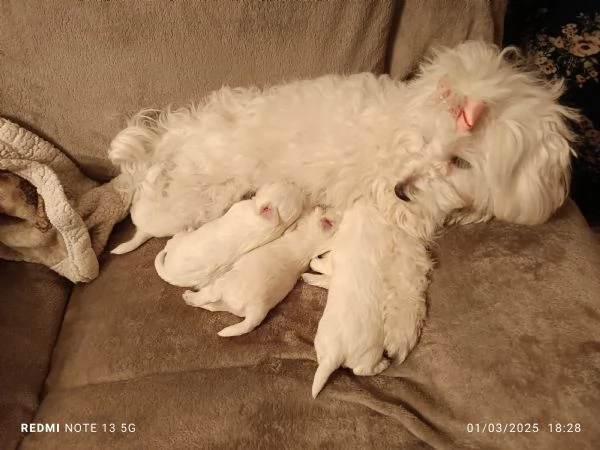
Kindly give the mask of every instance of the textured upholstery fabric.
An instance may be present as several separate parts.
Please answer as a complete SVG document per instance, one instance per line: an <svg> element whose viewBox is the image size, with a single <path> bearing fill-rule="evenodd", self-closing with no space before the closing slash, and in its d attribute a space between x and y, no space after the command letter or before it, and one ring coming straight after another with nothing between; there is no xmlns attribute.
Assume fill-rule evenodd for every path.
<svg viewBox="0 0 600 450"><path fill-rule="evenodd" d="M502 41L504 17L509 0L493 0L489 1L473 0L406 0L398 3L398 8L396 12L398 19L394 24L397 28L397 32L393 32L389 50L390 56L388 71L393 77L402 78L412 74L416 69L420 61L430 48L441 45L452 46L464 40L485 40L494 42L499 45Z"/></svg>
<svg viewBox="0 0 600 450"><path fill-rule="evenodd" d="M0 84L2 91L0 113L48 139L79 162L87 173L100 178L115 174L106 157L109 142L124 125L127 116L143 108L187 104L226 84L234 86L241 85L275 83L289 79L311 77L333 72L383 71L394 6L394 0L373 0L283 1L265 2L249 0L169 1L102 1L68 2L61 0L2 0L0 10Z"/></svg>
<svg viewBox="0 0 600 450"><path fill-rule="evenodd" d="M76 286L66 315L48 381L48 392L35 421L63 423L73 421L135 423L136 434L30 434L25 438L23 449L104 448L256 448L273 446L280 448L421 448L599 448L600 432L596 425L600 409L597 376L600 366L600 248L574 205L570 202L546 226L530 228L494 223L453 229L443 236L434 252L439 260L430 291L429 316L421 342L405 363L382 376L361 378L338 371L315 402L309 392L316 364L312 341L325 300L324 291L301 284L253 333L237 338L219 338L215 332L239 319L224 313L212 313L186 306L180 296L184 290L166 285L155 274L151 262L165 240L153 240L131 254L120 257L104 256L100 278L87 285ZM468 423L538 423L539 433L467 433ZM582 433L555 434L548 432L548 423L579 422ZM116 243L126 238L132 229L124 227L113 236Z"/></svg>
<svg viewBox="0 0 600 450"><path fill-rule="evenodd" d="M14 448L21 438L20 423L27 423L33 418L39 403L39 395L49 368L51 351L55 343L72 284L46 267L37 264L0 261L0 446L4 449Z"/></svg>
<svg viewBox="0 0 600 450"><path fill-rule="evenodd" d="M97 423L98 433L33 433L23 439L22 449L303 448L598 448L598 391L600 298L600 251L576 208L570 203L547 225L533 229L494 223L449 230L434 251L439 260L430 291L429 316L421 342L405 363L379 377L359 378L340 370L314 402L309 389L316 365L312 342L326 293L302 284L254 332L240 338L218 338L216 331L238 319L187 307L180 298L182 290L165 284L155 275L152 260L165 241L152 240L131 254L118 257L103 253L99 279L74 288L60 333L41 406L32 421L44 423ZM276 1L118 1L0 0L0 112L57 143L90 174L105 178L113 174L105 155L109 141L124 123L124 116L141 108L187 103L224 84L263 84L333 72L382 71L387 67L399 78L412 69L428 44L472 37L500 38L504 1L464 1L426 2L381 0ZM37 354L13 337L2 342L10 353L10 374L0 373L12 382L5 398L25 390L12 366L47 364L54 337L37 333L50 325L33 320L26 323L27 336L47 346ZM50 276L20 280L18 265L0 262L8 292L28 292L17 306L8 305L5 317L15 317L21 304L45 314L51 295L34 299L30 292L63 289L65 283ZM31 417L45 369L38 369L36 383L29 385L21 417L7 411L13 425L3 427L2 447L12 448L19 438L14 425ZM467 423L539 423L539 433L467 433ZM555 435L548 432L548 422L580 423L581 433ZM132 229L124 223L111 238L109 248L129 237ZM104 425L134 424L135 432L103 432Z"/></svg>

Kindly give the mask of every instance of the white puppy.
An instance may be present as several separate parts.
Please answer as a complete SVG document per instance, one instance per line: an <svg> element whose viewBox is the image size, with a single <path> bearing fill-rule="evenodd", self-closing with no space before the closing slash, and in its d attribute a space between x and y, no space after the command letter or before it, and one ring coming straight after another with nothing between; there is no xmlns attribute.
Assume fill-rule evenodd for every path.
<svg viewBox="0 0 600 450"><path fill-rule="evenodd" d="M334 249L331 253L331 276L326 307L319 323L314 342L319 366L315 374L311 393L315 398L325 384L330 375L340 366L351 368L356 375L375 375L387 368L390 363L384 356L384 334L383 315L384 285L381 270L374 270L385 257L385 253L391 251L380 244L386 240L379 239L379 235L388 233L387 226L381 219L375 208L361 203L357 204L346 212L335 239Z"/></svg>
<svg viewBox="0 0 600 450"><path fill-rule="evenodd" d="M161 278L171 284L183 287L202 287L229 268L240 256L277 238L300 216L304 207L304 196L301 191L290 183L275 183L263 186L252 199L240 201L232 206L226 214L194 231L179 233L167 242L166 247L155 257L155 268Z"/></svg>
<svg viewBox="0 0 600 450"><path fill-rule="evenodd" d="M378 245L388 251L379 254L381 258L375 268L379 272L385 295L375 297L376 293L372 292L372 298L377 300L383 311L384 347L387 354L395 356L396 362L402 362L418 338L422 323L425 317L425 313L423 293L427 285L427 279L423 279L420 275L431 270L431 262L426 249L419 240L404 233L400 229L388 228L385 234L380 234L378 238ZM317 273L304 273L301 278L308 284L329 290L333 276L332 261L333 250L320 257L314 258L308 266ZM407 342L408 346L400 347L398 343ZM404 298L403 303L395 300L400 297ZM376 217L377 212L372 209L371 214ZM345 245L336 241L335 246Z"/></svg>
<svg viewBox="0 0 600 450"><path fill-rule="evenodd" d="M261 323L269 311L282 301L293 288L302 272L306 269L311 259L331 248L332 240L339 222L339 216L332 211L318 207L304 216L281 237L242 256L233 266L231 270L198 292L187 291L182 295L188 305L201 307L210 311L225 311L246 319L236 324L225 328L218 333L221 336L237 336L251 331Z"/></svg>

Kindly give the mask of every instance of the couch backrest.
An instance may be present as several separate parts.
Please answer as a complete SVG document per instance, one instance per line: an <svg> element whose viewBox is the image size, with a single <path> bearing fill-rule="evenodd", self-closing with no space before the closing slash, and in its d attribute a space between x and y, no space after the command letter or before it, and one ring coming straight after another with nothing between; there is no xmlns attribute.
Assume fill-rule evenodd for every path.
<svg viewBox="0 0 600 450"><path fill-rule="evenodd" d="M0 114L25 126L55 144L78 162L85 172L96 178L105 179L116 173L105 155L111 139L124 126L127 116L143 108L186 104L200 99L207 93L225 84L240 85L274 83L295 78L312 77L328 73L381 72L386 69L386 57L403 2L383 0L228 1L141 0L121 1L2 0L0 19ZM442 0L448 2L489 3L481 0ZM402 76L402 67L394 72ZM414 5L422 0L410 0Z"/></svg>

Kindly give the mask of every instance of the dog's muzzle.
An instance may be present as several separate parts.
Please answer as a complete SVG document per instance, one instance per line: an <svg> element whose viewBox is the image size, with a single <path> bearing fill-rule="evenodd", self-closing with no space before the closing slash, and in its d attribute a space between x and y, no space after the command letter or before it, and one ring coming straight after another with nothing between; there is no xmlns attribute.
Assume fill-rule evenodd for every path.
<svg viewBox="0 0 600 450"><path fill-rule="evenodd" d="M400 199L407 202L411 201L411 200L405 192L405 185L401 183L397 183L395 186L394 191L396 196Z"/></svg>

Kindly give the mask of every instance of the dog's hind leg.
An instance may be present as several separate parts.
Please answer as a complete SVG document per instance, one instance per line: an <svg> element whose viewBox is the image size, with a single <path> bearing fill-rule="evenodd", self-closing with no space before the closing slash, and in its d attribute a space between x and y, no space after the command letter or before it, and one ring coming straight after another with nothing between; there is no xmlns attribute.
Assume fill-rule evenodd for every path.
<svg viewBox="0 0 600 450"><path fill-rule="evenodd" d="M186 290L182 296L186 304L190 306L199 307L204 307L205 305L214 303L220 300L221 296L212 285L210 285L203 288L196 292L191 290Z"/></svg>
<svg viewBox="0 0 600 450"><path fill-rule="evenodd" d="M229 312L229 306L221 300L216 300L218 301L210 302L200 305L194 305L196 306L203 309L213 312Z"/></svg>
<svg viewBox="0 0 600 450"><path fill-rule="evenodd" d="M127 253L132 251L136 249L154 236L137 228L134 236L130 240L123 243L114 248L110 253L119 255Z"/></svg>
<svg viewBox="0 0 600 450"><path fill-rule="evenodd" d="M243 321L240 322L225 328L218 332L218 335L222 337L229 337L242 335L252 331L263 321L266 316L266 312L261 308L257 309L253 309L248 312Z"/></svg>
<svg viewBox="0 0 600 450"><path fill-rule="evenodd" d="M358 376L373 376L378 374L389 367L390 363L390 360L384 358L374 365L364 365L356 367L352 369L354 374Z"/></svg>

